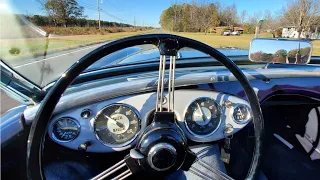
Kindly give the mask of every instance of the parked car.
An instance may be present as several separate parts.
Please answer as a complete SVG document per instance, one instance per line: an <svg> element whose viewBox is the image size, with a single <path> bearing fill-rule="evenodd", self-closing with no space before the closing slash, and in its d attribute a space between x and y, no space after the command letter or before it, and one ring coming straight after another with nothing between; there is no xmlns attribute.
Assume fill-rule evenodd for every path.
<svg viewBox="0 0 320 180"><path fill-rule="evenodd" d="M223 36L230 36L232 32L231 30L226 30L228 31L223 32Z"/></svg>
<svg viewBox="0 0 320 180"><path fill-rule="evenodd" d="M235 31L231 32L231 35L235 36L239 36L240 34L240 32L238 31Z"/></svg>

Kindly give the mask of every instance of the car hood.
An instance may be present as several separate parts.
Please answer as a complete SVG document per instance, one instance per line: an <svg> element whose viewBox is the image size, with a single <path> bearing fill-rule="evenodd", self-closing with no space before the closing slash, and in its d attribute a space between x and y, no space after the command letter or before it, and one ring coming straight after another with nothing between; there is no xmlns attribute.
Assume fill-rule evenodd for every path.
<svg viewBox="0 0 320 180"><path fill-rule="evenodd" d="M149 62L156 61L158 60L160 55L158 49L153 47L151 45L149 46L139 46L131 47L120 50L102 58L98 61L89 67L86 71L90 71L100 69L109 66L128 64L130 64L140 62ZM193 49L187 48L183 48L178 51L177 55L177 59L184 59L197 58L208 57L208 55L199 51ZM248 50L239 49L233 48L218 48L220 49L216 49L225 55L230 57L235 56L248 56Z"/></svg>

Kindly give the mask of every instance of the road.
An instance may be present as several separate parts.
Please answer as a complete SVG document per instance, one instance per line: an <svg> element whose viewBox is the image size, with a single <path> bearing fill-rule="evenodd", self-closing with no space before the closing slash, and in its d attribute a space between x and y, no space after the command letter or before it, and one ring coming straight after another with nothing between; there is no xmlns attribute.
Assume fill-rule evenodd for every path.
<svg viewBox="0 0 320 180"><path fill-rule="evenodd" d="M50 54L45 57L41 57L26 59L10 64L15 70L24 75L26 75L26 78L31 79L38 84L45 85L49 83L57 77L59 76L75 62L88 53L94 49L102 45L103 44L98 44L90 46L80 48L57 52ZM1 115L5 113L8 110L18 105L20 103L7 96L1 89L0 93L1 101Z"/></svg>
<svg viewBox="0 0 320 180"><path fill-rule="evenodd" d="M63 73L67 69L78 60L85 55L96 48L103 44L97 44L99 45L94 45L77 49L70 50L57 52L50 54L45 57L44 56L32 59L27 59L11 65L17 71L26 76L26 77L34 82L43 86L51 82Z"/></svg>
<svg viewBox="0 0 320 180"><path fill-rule="evenodd" d="M104 43L88 46L62 51L51 53L45 56L35 57L24 59L18 61L10 62L11 67L12 67L21 74L34 82L39 85L44 86L53 81L62 74L73 64L82 57L96 48L106 43L105 41ZM0 92L1 104L1 115L3 114L8 110L16 106L17 106L18 102L9 97L1 90ZM161 31L151 32L154 33L161 33Z"/></svg>

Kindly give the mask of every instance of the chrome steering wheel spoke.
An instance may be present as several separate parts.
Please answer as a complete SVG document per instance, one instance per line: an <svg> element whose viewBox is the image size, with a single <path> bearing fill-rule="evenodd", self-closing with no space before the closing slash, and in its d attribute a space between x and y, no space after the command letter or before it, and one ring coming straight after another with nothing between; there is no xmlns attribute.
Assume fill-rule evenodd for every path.
<svg viewBox="0 0 320 180"><path fill-rule="evenodd" d="M111 167L97 175L90 180L102 180L107 178L124 168L126 165L126 164L125 160L121 160L121 161L117 163ZM114 180L120 180L124 179L128 177L133 174L129 168L128 169L111 179Z"/></svg>
<svg viewBox="0 0 320 180"><path fill-rule="evenodd" d="M162 104L164 101L164 91L166 82L165 79L166 56L165 55L161 55L160 57L159 68L159 73L157 89L157 97L156 108L156 112L162 112L163 110ZM168 112L174 112L174 100L175 72L176 60L176 56L169 56L170 61L169 64L169 69L168 88Z"/></svg>

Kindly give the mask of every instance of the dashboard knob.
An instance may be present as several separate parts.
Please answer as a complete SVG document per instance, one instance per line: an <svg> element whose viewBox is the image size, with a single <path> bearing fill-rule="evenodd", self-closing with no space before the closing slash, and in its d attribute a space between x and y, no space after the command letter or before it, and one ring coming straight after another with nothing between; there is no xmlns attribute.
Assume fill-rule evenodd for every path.
<svg viewBox="0 0 320 180"><path fill-rule="evenodd" d="M83 143L78 146L78 150L84 152L86 152L89 145L90 147L91 143L90 141L87 141Z"/></svg>
<svg viewBox="0 0 320 180"><path fill-rule="evenodd" d="M85 109L81 112L80 116L85 119L86 119L90 118L92 113L90 109Z"/></svg>

